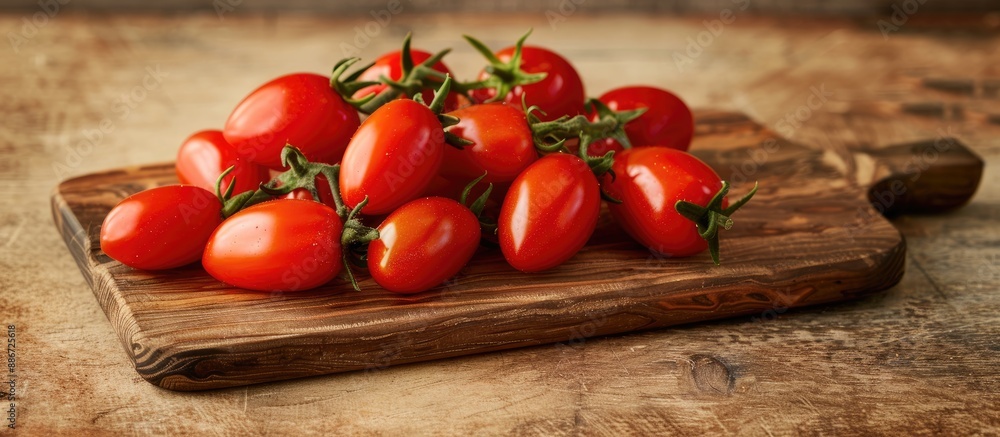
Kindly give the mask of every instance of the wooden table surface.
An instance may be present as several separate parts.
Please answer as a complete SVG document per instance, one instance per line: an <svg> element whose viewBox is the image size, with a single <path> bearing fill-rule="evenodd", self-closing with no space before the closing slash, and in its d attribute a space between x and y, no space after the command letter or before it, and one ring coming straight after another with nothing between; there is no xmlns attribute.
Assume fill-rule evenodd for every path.
<svg viewBox="0 0 1000 437"><path fill-rule="evenodd" d="M720 16L590 15L434 16L398 14L368 42L354 30L366 21L290 15L109 16L60 14L33 28L23 26L30 13L0 16L0 28L22 37L0 51L0 180L0 324L17 326L16 419L18 434L223 435L337 434L690 435L739 433L744 435L947 434L1000 434L1000 292L1000 261L997 256L1000 210L1000 20L994 15L937 20L916 13L896 30L880 33L878 22L891 16L862 19L761 18L744 15L736 8L732 22L708 34L704 22ZM220 127L235 104L256 85L291 70L324 72L352 45L365 59L394 48L406 31L413 30L418 48L456 47L448 62L458 76L470 77L481 63L458 37L462 32L478 35L494 48L513 40L528 27L536 28L530 41L562 51L581 71L591 96L625 83L651 83L675 90L693 106L743 111L796 141L835 150L849 144L884 144L954 135L987 161L981 189L970 205L951 214L894 219L908 240L907 272L898 287L858 302L791 311L779 307L754 317L316 378L197 393L169 392L140 379L55 229L49 212L49 194L62 178L116 167L172 160L178 144L194 130ZM824 92L827 101L809 107L811 94Z"/></svg>

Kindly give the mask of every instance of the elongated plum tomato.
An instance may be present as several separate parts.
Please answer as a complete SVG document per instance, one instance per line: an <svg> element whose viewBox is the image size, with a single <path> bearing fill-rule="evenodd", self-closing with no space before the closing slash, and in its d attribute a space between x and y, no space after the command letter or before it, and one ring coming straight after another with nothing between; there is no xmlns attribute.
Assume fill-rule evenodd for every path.
<svg viewBox="0 0 1000 437"><path fill-rule="evenodd" d="M341 245L342 221L333 208L311 200L289 199L277 199L252 206L235 214L222 223L211 236L204 251L202 263L207 272L220 281L239 288L262 291L296 291L314 288L329 282L342 270Z"/></svg>
<svg viewBox="0 0 1000 437"><path fill-rule="evenodd" d="M694 130L693 116L689 108L679 97L663 89L647 86L628 86L610 90L598 98L613 111L623 111L647 107L647 111L634 120L625 125L625 131L633 147L650 146L663 146L683 151L687 151L690 146ZM591 156L601 156L609 150L622 151L623 147L615 140L608 138L593 142L588 151ZM597 115L591 114L592 119L596 119Z"/></svg>
<svg viewBox="0 0 1000 437"><path fill-rule="evenodd" d="M372 113L359 128L350 142L344 155L339 178L339 184L343 200L348 207L353 208L367 196L368 203L362 212L368 215L387 214L424 192L437 174L442 162L445 144L444 131L437 117L427 106L408 99L401 99L389 102Z"/></svg>
<svg viewBox="0 0 1000 437"><path fill-rule="evenodd" d="M398 80L402 79L403 74L401 49L384 54L375 60L372 66L365 70L359 77L358 81L378 81L383 76L393 80ZM371 93L379 93L389 86L384 84L380 84L363 88L354 94L353 98L359 98ZM411 49L411 57L415 65L425 61L433 54L417 49ZM459 107L459 99L456 93L451 92L446 99L444 107L446 112ZM437 71L451 76L450 70L443 62L439 61L431 67ZM421 92L424 102L431 102L434 97L434 89L426 89ZM399 98L406 98L404 95Z"/></svg>
<svg viewBox="0 0 1000 437"><path fill-rule="evenodd" d="M546 155L536 161L514 180L503 202L498 223L498 235L503 255L511 266L525 272L541 271L560 265L578 252L585 244L595 229L600 209L600 190L597 180L586 163L577 156L561 153Z"/></svg>
<svg viewBox="0 0 1000 437"><path fill-rule="evenodd" d="M547 77L536 83L515 86L502 100L517 107L521 106L523 94L528 106L537 105L545 114L538 114L542 120L553 120L562 116L575 116L583 111L585 96L583 83L577 71L566 59L556 53L541 47L522 46L522 60L520 68L527 73L546 73ZM474 99L481 102L491 99L497 94L495 89L486 88L472 91ZM515 51L514 46L495 52L496 57L502 62L509 62ZM480 75L481 80L490 76L484 70Z"/></svg>
<svg viewBox="0 0 1000 437"><path fill-rule="evenodd" d="M426 197L411 201L390 214L379 227L379 238L370 243L368 251L368 268L372 276L379 285L388 290L399 293L413 293L431 289L453 276L470 261L478 246L481 235L478 219L468 208L453 200L440 197Z"/></svg>
<svg viewBox="0 0 1000 437"><path fill-rule="evenodd" d="M178 152L175 168L179 181L183 184L194 185L215 192L217 178L232 165L235 169L224 179L221 188L223 194L235 177L236 183L232 194L236 195L245 191L256 190L261 183L269 182L270 176L267 168L248 161L237 154L235 149L225 140L221 131L215 130L206 130L195 133L182 144Z"/></svg>
<svg viewBox="0 0 1000 437"><path fill-rule="evenodd" d="M459 118L459 123L451 128L450 132L474 143L459 149L452 147L445 147L444 164L441 169L442 176L454 180L467 182L486 173L483 183L498 183L511 182L529 165L536 160L538 155L534 145L532 133L524 114L520 109L503 103L493 103L469 106L447 114Z"/></svg>
<svg viewBox="0 0 1000 437"><path fill-rule="evenodd" d="M682 257L697 254L707 249L707 243L699 234L695 223L679 214L675 208L677 201L684 200L705 207L722 187L721 180L714 170L695 156L668 147L641 147L627 150L614 156L615 160L612 168L616 175L615 180L604 187L608 194L622 201L621 205L609 203L609 208L614 218L631 237L654 252L669 256Z"/></svg>
<svg viewBox="0 0 1000 437"><path fill-rule="evenodd" d="M221 210L222 206L214 194L202 188L189 185L169 185L139 192L123 200L110 211L103 223L100 234L101 248L108 256L134 268L146 270L157 270L175 268L198 261L211 234L222 221Z"/></svg>
<svg viewBox="0 0 1000 437"><path fill-rule="evenodd" d="M280 153L286 143L295 146L312 162L338 163L352 135L361 122L357 111L343 100L330 86L330 78L321 75L306 73L296 73L277 78L255 90L238 105L228 119L223 132L225 138L244 159L275 169L281 169Z"/></svg>

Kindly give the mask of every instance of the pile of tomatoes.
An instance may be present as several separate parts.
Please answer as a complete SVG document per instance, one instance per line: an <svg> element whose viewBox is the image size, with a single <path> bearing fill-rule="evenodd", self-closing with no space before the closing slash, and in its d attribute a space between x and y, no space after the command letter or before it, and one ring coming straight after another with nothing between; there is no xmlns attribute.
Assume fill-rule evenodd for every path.
<svg viewBox="0 0 1000 437"><path fill-rule="evenodd" d="M731 227L730 215L753 195L753 191L730 205L726 197L728 187L710 167L687 152L693 133L692 113L680 99L666 90L647 86L621 87L587 101L581 76L565 58L548 49L524 44L526 34L515 45L495 52L471 37L465 38L488 62L476 80L457 83L442 61L448 50L432 54L411 48L409 35L400 50L385 54L367 66L356 67L356 57L337 63L330 77L307 73L288 74L260 86L237 105L222 129L195 133L181 145L175 167L180 184L154 188L131 195L112 209L101 227L101 249L109 256L133 268L151 270L170 269L199 261L211 276L230 285L250 290L291 291L310 289L328 283L343 272L357 289L353 269L363 267L382 288L403 294L433 289L459 272L483 244L498 246L510 266L527 273L555 268L575 255L592 236L604 200L616 222L633 238L659 255L682 257L708 251L718 264L718 229Z"/></svg>

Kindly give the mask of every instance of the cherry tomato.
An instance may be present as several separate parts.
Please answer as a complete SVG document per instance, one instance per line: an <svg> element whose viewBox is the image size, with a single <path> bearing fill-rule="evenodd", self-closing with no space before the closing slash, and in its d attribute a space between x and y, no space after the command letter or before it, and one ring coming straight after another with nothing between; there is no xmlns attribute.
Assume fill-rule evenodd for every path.
<svg viewBox="0 0 1000 437"><path fill-rule="evenodd" d="M633 147L650 146L664 146L683 151L688 150L693 136L694 126L692 113L686 104L675 95L663 89L646 86L629 86L610 90L598 98L613 111L623 111L647 107L647 111L634 120L625 125L625 131ZM623 151L623 147L614 139L602 139L593 143L588 150L591 156L601 156L609 150ZM596 119L596 113L591 118Z"/></svg>
<svg viewBox="0 0 1000 437"><path fill-rule="evenodd" d="M236 183L232 194L236 195L243 192L257 189L259 184L268 182L271 174L267 168L253 163L239 156L236 151L225 139L221 131L215 130L206 130L195 133L182 144L178 152L175 168L179 181L183 184L195 185L211 192L215 191L217 178L232 165L235 169L224 178L221 189L223 194L235 177Z"/></svg>
<svg viewBox="0 0 1000 437"><path fill-rule="evenodd" d="M250 290L267 291L296 291L314 288L329 282L342 270L341 245L342 221L333 209L316 201L293 199L280 199L254 205L231 216L216 229L204 250L202 264L210 275L229 285Z"/></svg>
<svg viewBox="0 0 1000 437"><path fill-rule="evenodd" d="M146 270L155 270L175 268L198 261L211 234L222 221L221 211L222 206L214 194L202 188L189 185L171 185L146 190L129 196L112 209L103 222L100 235L101 249L110 257L134 268Z"/></svg>
<svg viewBox="0 0 1000 437"><path fill-rule="evenodd" d="M435 287L454 275L469 262L478 247L481 235L478 219L468 208L453 200L440 197L425 197L407 203L388 216L379 227L379 238L369 243L368 256L368 269L375 281L385 289L399 293L413 293L427 290Z"/></svg>
<svg viewBox="0 0 1000 437"><path fill-rule="evenodd" d="M515 86L502 100L519 108L522 103L522 95L524 95L528 106L536 105L547 114L538 114L542 120L553 120L563 115L572 116L579 114L583 111L585 96L582 80L573 66L564 58L556 53L541 47L523 46L521 69L528 73L547 73L546 77L540 81L532 84ZM480 102L493 98L496 93L495 89L486 88L473 91L473 97ZM509 62L516 49L512 46L494 53L501 62ZM485 71L480 74L480 80L490 76Z"/></svg>
<svg viewBox="0 0 1000 437"><path fill-rule="evenodd" d="M473 143L460 150L453 147L446 147L441 173L444 177L454 180L470 181L486 173L484 183L496 183L511 182L529 165L537 159L538 153L535 148L531 130L523 112L516 107L501 103L495 103L470 106L447 114L459 118L460 122L448 131Z"/></svg>
<svg viewBox="0 0 1000 437"><path fill-rule="evenodd" d="M498 235L502 252L509 264L519 270L527 272L541 271L560 265L578 252L585 244L595 229L600 209L600 190L597 180L586 163L577 156L561 153L546 155L536 161L514 180L503 202L498 223Z"/></svg>
<svg viewBox="0 0 1000 437"><path fill-rule="evenodd" d="M674 207L681 199L705 207L722 187L720 178L711 167L688 153L665 147L641 147L627 150L616 156L612 169L616 175L615 180L604 187L608 194L622 201L621 205L608 203L610 211L617 222L637 241L653 251L664 255L680 257L694 255L707 249L707 243L699 234L695 223L679 214Z"/></svg>
<svg viewBox="0 0 1000 437"><path fill-rule="evenodd" d="M362 213L373 215L389 213L423 193L433 180L441 166L445 144L444 132L438 118L427 106L408 99L393 100L381 107L368 117L351 140L344 155L339 181L342 198L348 207L353 208L367 196L369 201Z"/></svg>
<svg viewBox="0 0 1000 437"><path fill-rule="evenodd" d="M330 86L330 78L305 72L280 77L265 84L246 97L235 109L227 121L223 132L226 139L243 158L274 169L281 169L280 153L286 143L295 146L312 162L338 163L352 135L361 122L356 110L342 99Z"/></svg>
<svg viewBox="0 0 1000 437"><path fill-rule="evenodd" d="M393 80L398 80L402 79L403 74L401 49L385 54L376 59L373 65L367 69L358 77L358 81L377 81L383 76ZM417 49L411 49L411 55L414 65L420 64L430 58L433 54ZM371 93L379 93L388 86L380 84L363 88L354 94L353 98L359 98ZM449 93L444 106L446 111L457 109L460 104L457 93ZM440 61L431 66L434 70L446 74L451 75L450 71L444 63ZM434 89L426 89L421 92L424 101L430 103L434 97ZM407 96L400 96L401 99Z"/></svg>

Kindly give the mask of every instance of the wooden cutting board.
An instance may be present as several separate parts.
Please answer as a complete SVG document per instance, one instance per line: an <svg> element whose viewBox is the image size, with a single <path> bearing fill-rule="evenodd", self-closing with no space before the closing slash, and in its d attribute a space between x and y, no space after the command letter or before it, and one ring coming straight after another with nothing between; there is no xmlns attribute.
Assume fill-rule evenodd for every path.
<svg viewBox="0 0 1000 437"><path fill-rule="evenodd" d="M352 290L341 278L315 291L283 294L239 291L213 280L198 265L166 272L143 272L130 269L104 255L99 246L99 229L106 214L121 199L143 189L176 182L171 163L120 169L78 177L61 183L52 197L52 209L57 227L138 371L149 382L171 390L201 390L357 370L604 335L744 315L767 316L769 311L853 299L894 286L904 274L905 242L901 235L881 214L941 212L965 204L977 188L984 163L951 137L892 147L834 151L806 147L788 141L740 114L706 111L697 113L697 131L692 150L734 184L733 195L743 195L757 179L762 187L754 199L734 216L735 227L721 235L722 266L713 265L707 253L684 259L666 259L653 255L618 229L605 213L589 245L566 264L542 274L523 274L507 266L498 250L482 248L470 265L439 289L403 297L383 290L362 273L360 293Z"/></svg>

